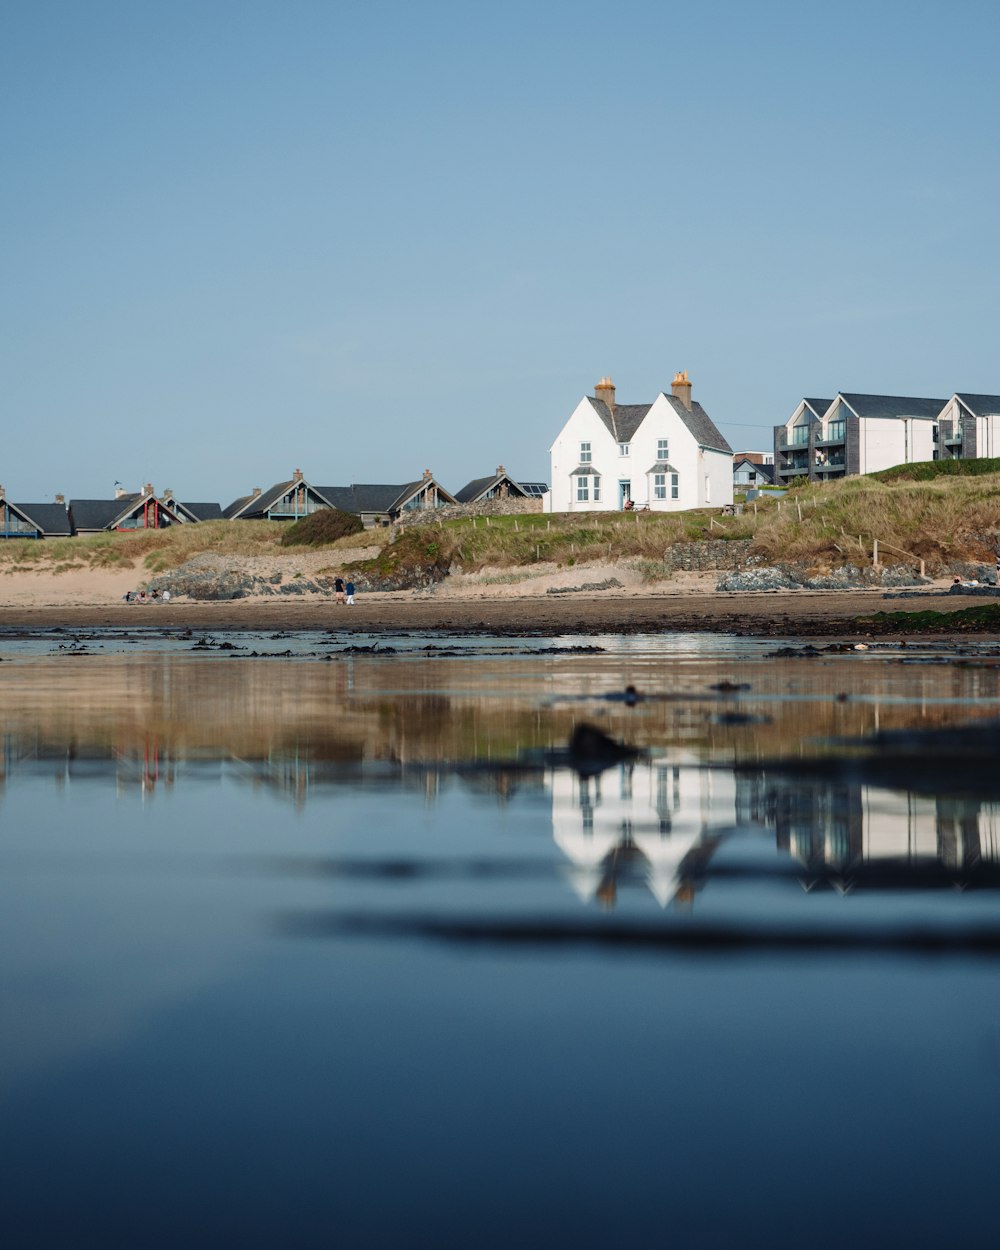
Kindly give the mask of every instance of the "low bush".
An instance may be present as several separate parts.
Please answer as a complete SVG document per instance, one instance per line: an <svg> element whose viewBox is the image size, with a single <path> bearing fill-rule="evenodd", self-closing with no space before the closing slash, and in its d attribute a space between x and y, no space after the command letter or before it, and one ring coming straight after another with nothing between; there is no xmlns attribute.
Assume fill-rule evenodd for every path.
<svg viewBox="0 0 1000 1250"><path fill-rule="evenodd" d="M358 516L336 509L323 509L291 524L281 536L281 546L308 546L317 547L331 544L343 538L363 533L365 528Z"/></svg>

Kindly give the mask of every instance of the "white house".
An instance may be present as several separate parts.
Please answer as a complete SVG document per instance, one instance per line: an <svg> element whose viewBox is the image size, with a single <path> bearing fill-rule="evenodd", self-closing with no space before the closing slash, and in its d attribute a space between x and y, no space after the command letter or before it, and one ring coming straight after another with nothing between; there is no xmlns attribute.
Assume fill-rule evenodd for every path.
<svg viewBox="0 0 1000 1250"><path fill-rule="evenodd" d="M551 487L545 504L550 512L609 511L647 508L652 511L674 511L733 503L732 449L699 403L691 401L691 384L685 372L675 375L670 396L662 392L650 404L618 405L614 385L607 376L596 385L594 395L582 398L551 447Z"/></svg>
<svg viewBox="0 0 1000 1250"><path fill-rule="evenodd" d="M945 405L939 416L939 433L938 458L991 458L1000 456L1000 396L963 393L955 393Z"/></svg>

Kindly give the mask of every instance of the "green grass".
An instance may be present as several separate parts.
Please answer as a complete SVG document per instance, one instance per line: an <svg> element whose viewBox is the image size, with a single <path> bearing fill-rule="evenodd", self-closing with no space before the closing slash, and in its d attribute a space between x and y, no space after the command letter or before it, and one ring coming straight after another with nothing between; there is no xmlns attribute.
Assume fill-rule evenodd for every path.
<svg viewBox="0 0 1000 1250"><path fill-rule="evenodd" d="M945 477L971 477L1000 474L1000 459L992 458L976 458L972 459L948 459L926 462L919 462L896 466L870 476L885 483L902 482L923 482Z"/></svg>
<svg viewBox="0 0 1000 1250"><path fill-rule="evenodd" d="M889 627L905 632L992 632L1000 630L1000 604L992 603L948 612L925 610L909 612L901 611L888 613L882 612L868 616L855 618L859 626Z"/></svg>

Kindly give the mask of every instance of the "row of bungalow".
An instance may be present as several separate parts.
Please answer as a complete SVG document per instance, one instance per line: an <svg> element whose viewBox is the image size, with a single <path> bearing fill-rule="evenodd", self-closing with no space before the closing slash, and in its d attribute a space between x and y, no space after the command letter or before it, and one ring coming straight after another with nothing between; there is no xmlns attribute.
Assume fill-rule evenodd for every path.
<svg viewBox="0 0 1000 1250"><path fill-rule="evenodd" d="M296 468L291 478L264 490L257 488L224 507L217 503L180 501L170 489L158 494L150 483L137 493L117 489L113 499L70 499L57 495L54 503L25 503L10 501L0 485L0 538L51 538L104 532L154 529L213 520L265 520L294 521L324 509L338 509L358 516L367 528L387 526L409 513L456 504L473 504L495 499L540 499L548 489L546 483L515 481L501 464L493 475L472 480L453 495L438 483L429 469L416 481L403 484L353 484L349 486L315 486Z"/></svg>

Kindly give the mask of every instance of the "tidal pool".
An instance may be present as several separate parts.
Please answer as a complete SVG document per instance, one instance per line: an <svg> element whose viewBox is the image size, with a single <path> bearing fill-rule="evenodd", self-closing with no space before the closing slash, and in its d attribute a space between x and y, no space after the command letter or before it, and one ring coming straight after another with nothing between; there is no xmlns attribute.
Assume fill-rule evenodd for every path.
<svg viewBox="0 0 1000 1250"><path fill-rule="evenodd" d="M694 635L514 640L407 635L369 652L355 635L126 635L0 637L0 1121L5 1245L20 1247L375 1246L844 1245L849 1239L912 1246L993 1244L992 1148L999 1105L1000 783L995 768L1000 670L996 646L820 650ZM637 754L577 757L566 746L584 721Z"/></svg>

